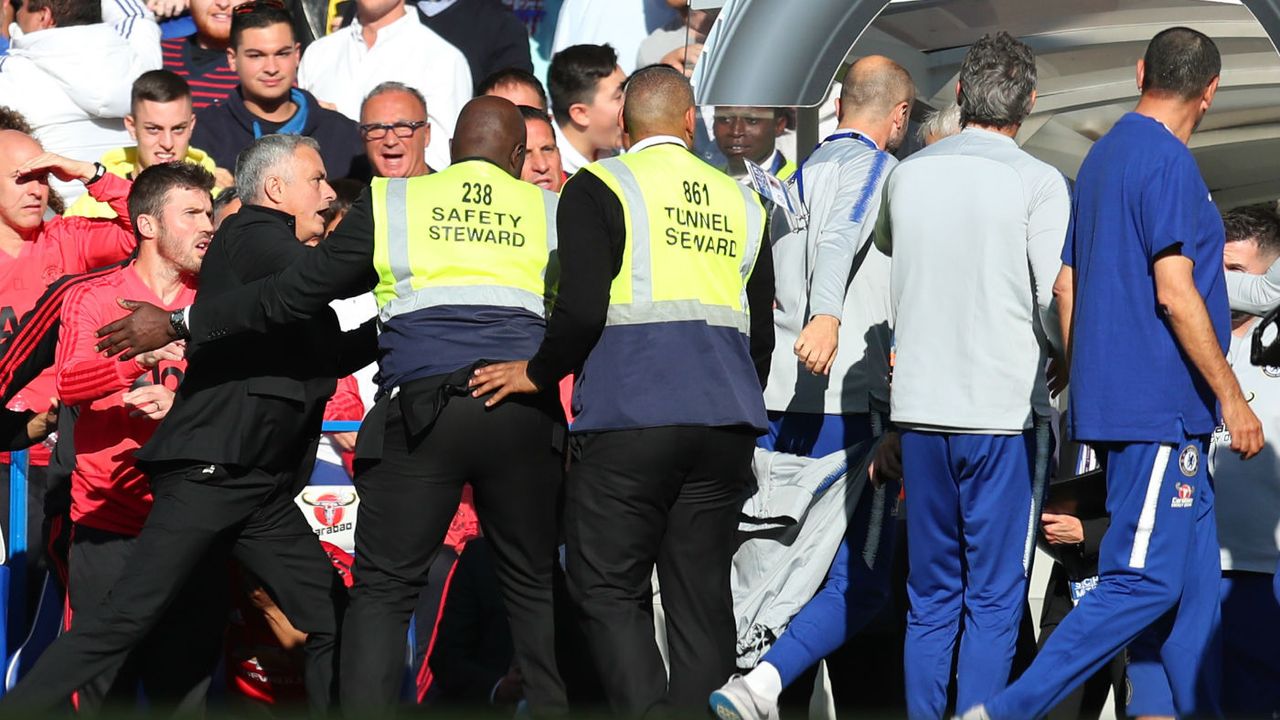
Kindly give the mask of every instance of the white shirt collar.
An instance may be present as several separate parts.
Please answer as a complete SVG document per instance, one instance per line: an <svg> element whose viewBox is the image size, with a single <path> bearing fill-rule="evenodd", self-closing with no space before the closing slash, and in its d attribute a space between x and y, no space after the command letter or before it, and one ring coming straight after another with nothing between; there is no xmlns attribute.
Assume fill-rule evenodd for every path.
<svg viewBox="0 0 1280 720"><path fill-rule="evenodd" d="M421 24L416 16L407 11L404 15L393 22L377 31L374 46L389 41L403 30L410 27L409 22L416 26ZM363 27L357 17L353 17L351 22L347 27L350 32L350 38L364 47Z"/></svg>
<svg viewBox="0 0 1280 720"><path fill-rule="evenodd" d="M629 154L634 153L653 146L663 144L676 144L688 150L688 146L683 139L675 136L667 135L655 135L644 139L632 145L626 152Z"/></svg>
<svg viewBox="0 0 1280 720"><path fill-rule="evenodd" d="M562 168L566 174L572 175L591 162L571 143L561 130L558 123L552 122L553 130L561 156Z"/></svg>

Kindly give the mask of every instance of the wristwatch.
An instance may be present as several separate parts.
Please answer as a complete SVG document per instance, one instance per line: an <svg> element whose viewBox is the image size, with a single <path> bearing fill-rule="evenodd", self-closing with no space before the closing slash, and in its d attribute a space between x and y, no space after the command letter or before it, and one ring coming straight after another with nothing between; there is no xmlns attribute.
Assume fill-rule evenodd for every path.
<svg viewBox="0 0 1280 720"><path fill-rule="evenodd" d="M170 312L169 321L177 339L188 340L190 336L186 321L186 308L181 308Z"/></svg>
<svg viewBox="0 0 1280 720"><path fill-rule="evenodd" d="M91 185L101 179L107 173L107 168L101 163L95 161L95 174L89 179L82 182L86 186Z"/></svg>

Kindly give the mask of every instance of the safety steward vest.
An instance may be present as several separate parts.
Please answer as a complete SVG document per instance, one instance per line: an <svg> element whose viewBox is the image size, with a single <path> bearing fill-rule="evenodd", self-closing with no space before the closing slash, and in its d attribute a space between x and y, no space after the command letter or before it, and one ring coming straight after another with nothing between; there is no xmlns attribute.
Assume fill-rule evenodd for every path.
<svg viewBox="0 0 1280 720"><path fill-rule="evenodd" d="M379 278L374 293L383 327L399 327L399 332L381 334L384 370L394 375L411 375L427 366L437 373L459 368L482 359L528 358L536 348L544 328L549 291L546 273L556 247L555 218L557 195L521 181L486 160L466 160L435 174L410 178L375 178L370 186L375 225L373 264ZM502 325L509 316L514 322L535 323L540 327L520 344L530 347L511 347L511 333L485 331L496 317ZM445 316L449 322L428 322ZM468 326L469 317L478 321Z"/></svg>
<svg viewBox="0 0 1280 720"><path fill-rule="evenodd" d="M762 240L764 210L755 193L704 162L677 144L661 144L591 164L583 168L603 181L621 201L625 225L625 245L621 268L612 283L606 325L576 382L574 433L678 425L766 427L761 387L749 352L749 316L746 289Z"/></svg>

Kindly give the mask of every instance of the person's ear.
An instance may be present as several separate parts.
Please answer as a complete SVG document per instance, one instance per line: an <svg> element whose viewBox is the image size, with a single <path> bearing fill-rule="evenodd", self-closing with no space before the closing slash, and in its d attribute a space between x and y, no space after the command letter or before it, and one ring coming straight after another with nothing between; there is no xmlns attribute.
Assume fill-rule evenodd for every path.
<svg viewBox="0 0 1280 720"><path fill-rule="evenodd" d="M277 175L270 175L265 179L264 186L264 195L272 204L279 205L283 205L286 190L286 186L282 178Z"/></svg>
<svg viewBox="0 0 1280 720"><path fill-rule="evenodd" d="M775 126L774 133L775 139L780 137L786 132L787 118L785 114L780 114L775 120Z"/></svg>
<svg viewBox="0 0 1280 720"><path fill-rule="evenodd" d="M132 140L136 145L137 141L136 121L132 113L128 113L124 118L124 123L126 130Z"/></svg>
<svg viewBox="0 0 1280 720"><path fill-rule="evenodd" d="M843 104L841 98L837 97L835 100L835 117L839 120L843 115Z"/></svg>
<svg viewBox="0 0 1280 720"><path fill-rule="evenodd" d="M41 29L49 29L55 27L55 23L51 7L45 7L37 11L38 19L38 27Z"/></svg>
<svg viewBox="0 0 1280 720"><path fill-rule="evenodd" d="M1136 67L1136 75L1137 87L1140 93L1142 90L1144 85L1145 73L1145 64L1144 59L1139 58L1137 62Z"/></svg>
<svg viewBox="0 0 1280 720"><path fill-rule="evenodd" d="M514 148L510 157L510 164L509 168L513 177L519 179L521 176L526 157L527 148L525 143L521 143Z"/></svg>
<svg viewBox="0 0 1280 720"><path fill-rule="evenodd" d="M1201 104L1201 112L1207 112L1213 101L1216 95L1216 90L1218 89L1220 81L1220 76L1215 76L1208 85L1202 97Z"/></svg>
<svg viewBox="0 0 1280 720"><path fill-rule="evenodd" d="M692 150L692 144L693 140L696 135L697 107L691 105L686 111L684 117L684 127L685 139Z"/></svg>
<svg viewBox="0 0 1280 720"><path fill-rule="evenodd" d="M236 52L233 47L228 47L226 52L229 68L232 73L237 73Z"/></svg>
<svg viewBox="0 0 1280 720"><path fill-rule="evenodd" d="M584 103L574 103L569 106L568 111L569 118L572 124L581 127L586 127L590 125L590 109L588 105Z"/></svg>
<svg viewBox="0 0 1280 720"><path fill-rule="evenodd" d="M159 224L157 218L149 214L139 214L134 224L140 236L144 239L154 239L158 236Z"/></svg>
<svg viewBox="0 0 1280 720"><path fill-rule="evenodd" d="M957 80L955 89L956 99L957 104L962 104L961 101L963 93L963 89L961 81Z"/></svg>

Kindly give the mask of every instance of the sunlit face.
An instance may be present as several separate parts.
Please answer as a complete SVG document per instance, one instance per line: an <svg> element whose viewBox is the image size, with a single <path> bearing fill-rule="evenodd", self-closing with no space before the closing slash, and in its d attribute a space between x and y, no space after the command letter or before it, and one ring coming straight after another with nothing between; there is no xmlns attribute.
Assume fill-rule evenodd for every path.
<svg viewBox="0 0 1280 720"><path fill-rule="evenodd" d="M157 220L157 247L161 257L172 264L182 273L197 276L213 232L211 199L209 193L197 188L173 188L166 193L164 207Z"/></svg>
<svg viewBox="0 0 1280 720"><path fill-rule="evenodd" d="M287 97L295 83L300 56L300 46L295 42L292 28L288 24L281 22L266 27L245 29L240 35L238 47L228 50L230 68L237 73L246 100L262 103L273 103Z"/></svg>
<svg viewBox="0 0 1280 720"><path fill-rule="evenodd" d="M765 162L774 152L777 138L785 129L785 118L776 117L773 109L753 107L718 107L713 118L713 134L715 142L723 154L731 160L748 159L758 164Z"/></svg>
<svg viewBox="0 0 1280 720"><path fill-rule="evenodd" d="M306 146L300 146L295 151L293 160L288 167L282 168L282 194L278 204L279 209L294 216L297 240L307 242L314 238L323 237L326 226L323 214L336 195L327 181L323 161L315 150Z"/></svg>
<svg viewBox="0 0 1280 720"><path fill-rule="evenodd" d="M526 119L527 143L525 159L521 174L521 179L550 191L558 193L564 182L563 168L559 151L554 134L548 121Z"/></svg>
<svg viewBox="0 0 1280 720"><path fill-rule="evenodd" d="M623 86L627 75L617 66L612 74L597 81L596 92L590 105L584 105L588 121L586 125L586 134L595 148L601 150L613 150L622 147L622 128L620 120L620 113L623 102Z"/></svg>
<svg viewBox="0 0 1280 720"><path fill-rule="evenodd" d="M130 115L125 118L126 129L137 144L137 163L140 170L159 164L181 160L186 157L195 123L195 118L190 97L165 103L143 100L139 101Z"/></svg>
<svg viewBox="0 0 1280 720"><path fill-rule="evenodd" d="M367 101L361 111L361 131L368 157L376 175L383 177L411 177L428 174L424 153L430 139L430 123L415 127L410 126L427 122L425 110L415 96L402 91L389 91L375 96Z"/></svg>
<svg viewBox="0 0 1280 720"><path fill-rule="evenodd" d="M1263 255L1257 243L1253 238L1243 240L1228 242L1224 244L1223 257L1225 270L1258 275L1265 274L1275 258Z"/></svg>
<svg viewBox="0 0 1280 720"><path fill-rule="evenodd" d="M48 173L36 173L19 176L16 168L42 153L42 149L36 141L18 131L0 131L0 222L23 236L41 227L47 206L49 194Z"/></svg>
<svg viewBox="0 0 1280 720"><path fill-rule="evenodd" d="M206 49L225 49L229 41L232 16L234 8L250 0L190 0L189 11L196 28L197 42Z"/></svg>

